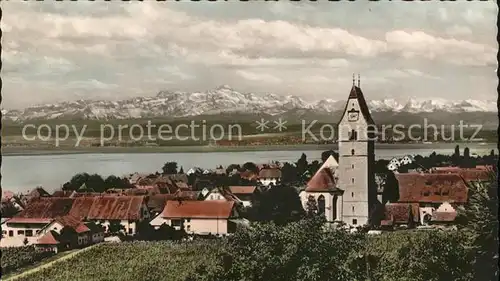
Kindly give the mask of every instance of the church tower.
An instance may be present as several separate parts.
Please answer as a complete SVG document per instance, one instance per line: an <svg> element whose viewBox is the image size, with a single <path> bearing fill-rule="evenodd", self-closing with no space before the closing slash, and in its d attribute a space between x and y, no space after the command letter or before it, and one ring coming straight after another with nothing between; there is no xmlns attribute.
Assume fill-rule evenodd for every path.
<svg viewBox="0 0 500 281"><path fill-rule="evenodd" d="M349 225L358 226L368 224L377 202L377 191L375 183L374 168L375 161L374 144L374 131L375 125L368 108L366 101L360 88L359 74L358 76L358 86L355 85L354 75L353 78L353 84L345 108L338 126L339 166L339 188L344 191L342 206L342 221Z"/></svg>

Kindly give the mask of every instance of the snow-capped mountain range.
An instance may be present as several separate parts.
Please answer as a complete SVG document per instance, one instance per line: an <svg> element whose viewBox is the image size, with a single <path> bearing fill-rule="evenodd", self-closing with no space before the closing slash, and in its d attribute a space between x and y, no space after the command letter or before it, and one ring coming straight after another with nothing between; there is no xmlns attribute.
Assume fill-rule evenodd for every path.
<svg viewBox="0 0 500 281"><path fill-rule="evenodd" d="M214 115L224 113L236 113L257 114L262 113L274 115L282 114L292 110L301 109L311 110L318 113L331 113L343 110L346 101L329 99L312 102L307 102L296 96L283 96L272 94L241 93L226 85L211 90L200 92L179 92L161 91L156 96L148 97L138 97L119 101L99 100L79 100L54 104L37 105L20 110L12 110L2 109L2 120L21 121L70 118L75 119L102 120L111 119L129 119L163 117L182 117L202 115ZM389 111L396 112L418 113L427 112L448 112L452 113L469 112L497 112L496 101L470 100L455 101L443 100L424 100L410 99L405 103L400 103L393 99L383 99L381 100L367 100L371 112L385 112Z"/></svg>

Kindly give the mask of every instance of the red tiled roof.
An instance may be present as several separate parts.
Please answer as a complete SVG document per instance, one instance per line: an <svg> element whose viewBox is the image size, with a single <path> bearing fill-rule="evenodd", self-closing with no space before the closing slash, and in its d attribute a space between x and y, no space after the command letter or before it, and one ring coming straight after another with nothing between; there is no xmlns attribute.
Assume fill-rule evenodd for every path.
<svg viewBox="0 0 500 281"><path fill-rule="evenodd" d="M229 190L234 194L253 194L256 190L256 186L229 186Z"/></svg>
<svg viewBox="0 0 500 281"><path fill-rule="evenodd" d="M456 167L437 167L433 172L433 173L440 174L458 174L462 177L463 177L465 181L485 181L489 180L489 175L490 171L486 166L482 166L485 168L464 168L464 169Z"/></svg>
<svg viewBox="0 0 500 281"><path fill-rule="evenodd" d="M64 216L55 218L55 222L56 221L62 225L68 227L72 228L78 233L83 233L91 230L80 220L80 219L73 216Z"/></svg>
<svg viewBox="0 0 500 281"><path fill-rule="evenodd" d="M388 203L383 207L385 208L384 212L385 216L384 221L390 221L396 224L407 224L413 219L414 223L419 221L419 203ZM385 225L391 225L390 223Z"/></svg>
<svg viewBox="0 0 500 281"><path fill-rule="evenodd" d="M148 201L147 202L147 207L151 210L155 212L161 212L164 208L165 204L169 201L175 201L182 200L180 201L189 200L197 200L197 196L196 192L190 191L183 192L181 191L176 192L178 193L172 194L157 194L149 197Z"/></svg>
<svg viewBox="0 0 500 281"><path fill-rule="evenodd" d="M32 223L37 224L35 223L42 224L46 224L51 222L53 220L49 218L23 218L15 217L6 221L6 223Z"/></svg>
<svg viewBox="0 0 500 281"><path fill-rule="evenodd" d="M54 231L48 231L46 234L41 237L37 239L37 244L46 245L56 245L60 243L58 240L59 235Z"/></svg>
<svg viewBox="0 0 500 281"><path fill-rule="evenodd" d="M260 170L259 174L259 178L281 178L282 174L280 169L278 168L264 168Z"/></svg>
<svg viewBox="0 0 500 281"><path fill-rule="evenodd" d="M141 207L144 201L144 196L102 196L100 197L90 197L76 198L70 213L70 215L81 218L92 219L121 220L138 220L142 218L141 213Z"/></svg>
<svg viewBox="0 0 500 281"><path fill-rule="evenodd" d="M319 170L309 181L307 184L307 188L304 190L307 192L327 192L336 190L336 183L334 178L330 169L326 168L322 168L324 169Z"/></svg>
<svg viewBox="0 0 500 281"><path fill-rule="evenodd" d="M397 174L396 177L399 183L399 202L415 202L440 203L444 202L457 203L463 203L467 202L468 189L465 180L457 174Z"/></svg>
<svg viewBox="0 0 500 281"><path fill-rule="evenodd" d="M162 217L167 218L228 218L231 216L234 204L234 201L216 200L209 200L207 201L169 201L166 205L162 213Z"/></svg>
<svg viewBox="0 0 500 281"><path fill-rule="evenodd" d="M63 216L68 214L70 210L73 203L73 199L69 198L49 197L41 197L32 199L25 209L19 213L14 216L17 218L48 218L52 219L58 216Z"/></svg>

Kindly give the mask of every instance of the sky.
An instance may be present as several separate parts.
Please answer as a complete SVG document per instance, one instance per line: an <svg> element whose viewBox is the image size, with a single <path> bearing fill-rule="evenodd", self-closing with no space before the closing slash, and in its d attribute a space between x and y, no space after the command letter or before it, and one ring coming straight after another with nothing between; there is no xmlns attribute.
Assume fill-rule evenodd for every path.
<svg viewBox="0 0 500 281"><path fill-rule="evenodd" d="M351 86L353 73L360 73L362 89L367 99L394 98L398 100L435 98L446 99L497 99L496 25L497 7L495 1L425 2L320 2L203 2L155 2L147 1L141 2L52 2L18 1L0 2L3 12L2 22L2 108L20 108L32 105L80 99L123 99L138 96L151 96L162 90L181 91L205 91L226 83L240 92L271 93L282 95L296 95L311 101L327 98L337 100L346 99Z"/></svg>

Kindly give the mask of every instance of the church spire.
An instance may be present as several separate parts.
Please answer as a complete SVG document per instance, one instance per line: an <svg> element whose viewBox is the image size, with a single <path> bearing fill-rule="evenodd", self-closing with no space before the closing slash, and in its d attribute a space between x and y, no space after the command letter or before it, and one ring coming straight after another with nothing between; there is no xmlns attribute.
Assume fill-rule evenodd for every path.
<svg viewBox="0 0 500 281"><path fill-rule="evenodd" d="M353 72L352 77L352 81L354 87L355 85L355 75Z"/></svg>
<svg viewBox="0 0 500 281"><path fill-rule="evenodd" d="M358 88L360 88L360 75L358 72Z"/></svg>

